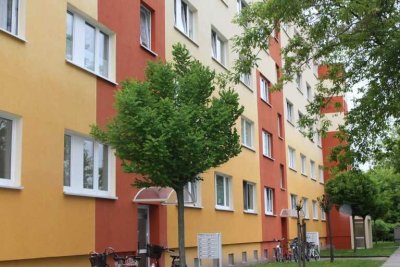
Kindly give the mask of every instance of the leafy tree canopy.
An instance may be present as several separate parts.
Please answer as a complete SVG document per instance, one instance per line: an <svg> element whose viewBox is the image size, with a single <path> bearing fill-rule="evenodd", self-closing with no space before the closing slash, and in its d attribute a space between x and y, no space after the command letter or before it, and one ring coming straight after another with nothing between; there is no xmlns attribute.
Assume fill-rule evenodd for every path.
<svg viewBox="0 0 400 267"><path fill-rule="evenodd" d="M92 133L95 137L103 142L111 145L116 151L116 155L122 160L125 172L142 174L143 178L136 180L135 184L140 187L157 186L179 189L189 182L198 179L197 175L209 169L225 162L240 152L239 136L234 126L243 109L239 104L238 95L230 89L221 88L218 92L218 97L211 97L216 88L214 83L215 73L190 56L188 50L182 44L176 44L173 49L174 63L159 63L149 62L146 71L146 81L127 81L122 84L122 89L116 93L116 101L115 106L117 114L104 130L96 126L92 128Z"/></svg>
<svg viewBox="0 0 400 267"><path fill-rule="evenodd" d="M254 3L244 10L235 21L243 30L242 34L234 38L235 49L241 56L241 60L236 62L235 73L246 72L257 63L259 52L268 48L271 32L279 25L295 25L299 30L299 34L294 36L283 50L284 63L283 76L275 88L280 89L284 83L290 80L309 63L313 61L331 66L325 78L332 81L331 86L326 87L322 81L317 87L315 99L308 107L308 115L303 117L300 123L303 127L308 127L310 136L316 120L320 121L320 131L325 132L330 123L320 112L321 108L327 104L326 99L336 95L341 95L352 90L363 95L355 104L355 108L348 113L346 125L342 128L344 134L341 138L346 139L342 146L335 150L336 158L344 162L340 167L346 167L354 158L358 163L370 159L371 155L381 150L382 142L390 137L387 133L392 125L398 125L400 121L400 55L400 0L269 0Z"/></svg>

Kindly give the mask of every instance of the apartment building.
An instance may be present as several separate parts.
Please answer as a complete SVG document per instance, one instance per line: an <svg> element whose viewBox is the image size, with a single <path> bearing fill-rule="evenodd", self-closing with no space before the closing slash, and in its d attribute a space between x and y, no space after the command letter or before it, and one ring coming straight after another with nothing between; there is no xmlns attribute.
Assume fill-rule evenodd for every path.
<svg viewBox="0 0 400 267"><path fill-rule="evenodd" d="M164 2L152 0L138 1L120 1L116 4L110 1L84 0L55 1L51 0L0 0L0 60L3 64L0 68L0 198L4 221L0 233L2 241L0 245L0 266L89 266L88 255L91 250L103 251L105 247L111 246L121 253L138 251L138 242L144 237L146 242L162 242L166 235L164 228L165 209L159 205L144 208L131 201L138 190L131 186L133 177L122 172L119 161L108 146L97 142L90 137L90 125L97 123L103 126L113 115L113 95L120 82L128 78L143 79L147 60L161 60L165 59L164 30ZM138 228L148 222L148 212L155 219L145 226L155 230L150 238L144 230L138 235ZM141 32L140 19L147 16L148 20L147 35Z"/></svg>

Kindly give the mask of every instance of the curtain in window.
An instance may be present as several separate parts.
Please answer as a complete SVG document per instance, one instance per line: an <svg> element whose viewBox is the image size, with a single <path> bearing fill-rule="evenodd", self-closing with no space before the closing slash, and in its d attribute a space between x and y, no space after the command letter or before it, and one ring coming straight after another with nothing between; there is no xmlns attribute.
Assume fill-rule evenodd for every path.
<svg viewBox="0 0 400 267"><path fill-rule="evenodd" d="M151 28L150 21L150 12L144 8L142 6L140 14L140 18L141 42L142 45L150 49L151 49L150 45L150 26Z"/></svg>
<svg viewBox="0 0 400 267"><path fill-rule="evenodd" d="M99 70L100 74L106 77L108 76L108 71L109 59L108 61L109 55L109 39L108 35L107 35L102 32L100 32L99 51L99 60L100 58L99 66Z"/></svg>
<svg viewBox="0 0 400 267"><path fill-rule="evenodd" d="M89 69L93 71L95 70L95 31L96 31L94 27L87 23L85 25L85 51L84 66Z"/></svg>
<svg viewBox="0 0 400 267"><path fill-rule="evenodd" d="M182 30L187 34L188 34L188 17L187 10L188 12L188 7L186 3L182 2L181 5L181 12L182 26L183 26Z"/></svg>
<svg viewBox="0 0 400 267"><path fill-rule="evenodd" d="M0 117L0 178L3 179L10 179L11 177L11 156L12 136L12 121L7 119L3 118Z"/></svg>
<svg viewBox="0 0 400 267"><path fill-rule="evenodd" d="M211 34L212 51L212 56L215 58L217 58L217 37L215 32L213 30Z"/></svg>
<svg viewBox="0 0 400 267"><path fill-rule="evenodd" d="M182 4L183 4L181 0L175 0L175 26L179 29L183 31L184 29L182 22L183 21L182 18L183 14L182 13Z"/></svg>

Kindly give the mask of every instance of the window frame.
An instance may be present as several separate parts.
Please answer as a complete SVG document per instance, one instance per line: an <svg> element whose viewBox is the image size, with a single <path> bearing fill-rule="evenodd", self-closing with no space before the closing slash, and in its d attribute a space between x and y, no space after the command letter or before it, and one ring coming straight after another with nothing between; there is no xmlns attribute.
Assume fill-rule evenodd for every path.
<svg viewBox="0 0 400 267"><path fill-rule="evenodd" d="M221 173L215 173L215 180L214 178L215 186L215 208L218 210L233 210L233 204L232 183L232 177ZM223 179L223 194L224 198L223 201L224 202L222 205L218 204L218 190L217 181L218 177L222 177ZM230 188L226 188L227 185Z"/></svg>
<svg viewBox="0 0 400 267"><path fill-rule="evenodd" d="M274 215L274 207L275 203L274 198L274 189L269 187L265 187L264 190L264 201L265 211L265 215Z"/></svg>
<svg viewBox="0 0 400 267"><path fill-rule="evenodd" d="M8 19L8 9L2 12L4 12L5 16L5 27L0 27L0 31L8 34L14 37L23 41L25 41L25 12L26 0L12 0L11 16L10 29L8 29L7 21ZM6 1L5 3L6 7L8 6Z"/></svg>
<svg viewBox="0 0 400 267"><path fill-rule="evenodd" d="M296 73L295 81L296 83L296 87L301 94L303 94L302 87L302 75L299 71L298 73Z"/></svg>
<svg viewBox="0 0 400 267"><path fill-rule="evenodd" d="M195 40L196 11L187 1L179 0L175 0L174 3L174 11L175 23L174 21L175 28L177 28L180 32L193 41ZM182 7L183 3L186 7L186 11L185 9L187 21L185 26L184 26L182 15ZM185 31L185 27L186 25L186 30Z"/></svg>
<svg viewBox="0 0 400 267"><path fill-rule="evenodd" d="M318 166L319 174L319 182L322 184L324 184L324 167L320 165Z"/></svg>
<svg viewBox="0 0 400 267"><path fill-rule="evenodd" d="M312 89L308 82L306 82L306 97L308 101L312 101Z"/></svg>
<svg viewBox="0 0 400 267"><path fill-rule="evenodd" d="M250 213L255 213L257 212L257 208L256 203L257 205L256 194L256 184L252 182L245 180L243 182L243 201L244 199L243 205L244 203L243 207L244 211ZM250 193L249 188L251 188L251 192ZM250 199L250 204L252 205L249 205L249 201Z"/></svg>
<svg viewBox="0 0 400 267"><path fill-rule="evenodd" d="M107 190L101 190L99 187L99 175L98 171L100 167L99 163L100 159L99 157L100 147L102 145L104 150L105 145L97 142L91 138L71 131L65 131L64 136L65 141L66 136L70 136L70 160L69 185L66 185L65 178L66 160L64 156L64 166L63 170L64 174L63 190L64 194L88 197L103 198L116 199L116 159L113 150L107 145ZM84 174L80 174L84 167L84 160L81 156L85 155L83 151L85 142L93 142L93 188L84 188ZM65 151L65 143L64 145L64 153Z"/></svg>
<svg viewBox="0 0 400 267"><path fill-rule="evenodd" d="M318 212L318 206L317 201L313 200L312 199L312 204L313 218L314 220L318 220L319 219Z"/></svg>
<svg viewBox="0 0 400 267"><path fill-rule="evenodd" d="M287 121L293 125L295 117L294 119L294 106L292 102L288 100L286 100Z"/></svg>
<svg viewBox="0 0 400 267"><path fill-rule="evenodd" d="M269 158L272 158L273 156L273 141L272 134L267 131L263 130L262 132L263 150L263 155Z"/></svg>
<svg viewBox="0 0 400 267"><path fill-rule="evenodd" d="M308 201L308 198L304 197L302 199L303 203L302 208L304 214L304 218L307 219L309 219Z"/></svg>
<svg viewBox="0 0 400 267"><path fill-rule="evenodd" d="M250 120L245 117L241 117L241 142L242 146L249 148L253 150L254 150L254 122ZM249 126L250 128L250 136L247 135L247 127ZM247 124L245 123L248 123L248 125ZM249 142L250 144L247 143Z"/></svg>
<svg viewBox="0 0 400 267"><path fill-rule="evenodd" d="M293 148L289 146L288 147L288 165L290 169L295 170L296 170L296 150Z"/></svg>
<svg viewBox="0 0 400 267"><path fill-rule="evenodd" d="M211 30L211 54L212 58L226 68L227 64L227 46L228 46L226 38L223 37L218 31L213 28ZM214 50L215 47L215 52Z"/></svg>
<svg viewBox="0 0 400 267"><path fill-rule="evenodd" d="M301 174L305 176L307 176L307 169L306 164L307 166L307 160L305 155L304 154L300 154L301 160Z"/></svg>
<svg viewBox="0 0 400 267"><path fill-rule="evenodd" d="M67 31L65 36L66 40L65 58L67 62L77 66L86 71L110 82L115 84L115 54L116 56L115 48L116 34L109 29L100 24L99 22L70 5L67 5L66 16L69 14L73 15L72 28L72 52L71 56L67 54ZM94 69L87 67L85 61L86 56L85 41L85 32L86 26L91 26L94 30ZM102 38L103 35L107 37L107 45L101 44ZM108 52L100 51L101 46L104 51L106 47ZM106 62L106 67L102 67L105 60ZM106 68L106 73L101 69ZM103 58L100 56L103 55Z"/></svg>
<svg viewBox="0 0 400 267"><path fill-rule="evenodd" d="M293 215L294 213L296 218L297 216L297 195L295 194L290 194L290 201L292 213Z"/></svg>
<svg viewBox="0 0 400 267"><path fill-rule="evenodd" d="M151 51L152 51L152 18L153 12L148 8L145 5L141 4L140 7L140 45L145 48ZM148 29L146 29L149 37L149 44L147 45L143 43L142 36L142 21L141 23L142 16L141 18L142 12L147 15L146 19L148 22Z"/></svg>
<svg viewBox="0 0 400 267"><path fill-rule="evenodd" d="M270 89L270 83L267 79L262 76L260 78L260 96L262 100L268 104L271 104L271 93L269 87Z"/></svg>
<svg viewBox="0 0 400 267"><path fill-rule="evenodd" d="M322 221L326 221L326 214L324 210L322 209L324 208L320 208L321 212L321 219Z"/></svg>
<svg viewBox="0 0 400 267"><path fill-rule="evenodd" d="M243 0L237 0L237 14L240 14L242 10L248 6L248 4Z"/></svg>
<svg viewBox="0 0 400 267"><path fill-rule="evenodd" d="M316 181L315 169L316 164L314 160L310 160L310 177L311 179Z"/></svg>
<svg viewBox="0 0 400 267"><path fill-rule="evenodd" d="M193 201L193 203L188 203L189 199L186 199L186 195L185 197L184 195L185 207L200 207L202 206L201 187L201 182L200 180L196 180L196 181L187 183L184 188L186 189L188 193L190 193L192 198L194 198Z"/></svg>
<svg viewBox="0 0 400 267"><path fill-rule="evenodd" d="M22 120L19 116L6 112L0 111L0 117L6 120L11 121L11 135L10 146L11 146L9 158L10 178L2 177L0 179L0 188L19 189L24 189L21 185L21 162L22 152L21 154L22 146Z"/></svg>
<svg viewBox="0 0 400 267"><path fill-rule="evenodd" d="M278 137L282 139L283 139L284 136L283 131L282 115L279 112L277 115L278 131Z"/></svg>

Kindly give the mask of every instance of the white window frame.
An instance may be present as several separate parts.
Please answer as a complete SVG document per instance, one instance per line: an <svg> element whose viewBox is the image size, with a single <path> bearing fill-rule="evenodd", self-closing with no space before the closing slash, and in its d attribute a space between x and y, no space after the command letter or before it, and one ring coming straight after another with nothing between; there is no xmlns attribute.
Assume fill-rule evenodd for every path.
<svg viewBox="0 0 400 267"><path fill-rule="evenodd" d="M65 195L73 195L89 197L107 198L114 199L116 198L116 172L115 168L116 164L116 159L114 153L111 148L107 146L108 150L107 155L107 190L100 190L99 187L98 180L99 176L97 171L99 168L98 161L99 163L99 148L101 144L88 137L74 133L70 131L66 131L64 136L71 136L70 173L70 184L66 186L64 181L63 190ZM84 165L83 160L83 147L84 141L88 141L93 142L93 189L84 188L83 183L83 169ZM64 169L65 167L65 158L64 160Z"/></svg>
<svg viewBox="0 0 400 267"><path fill-rule="evenodd" d="M288 149L288 164L289 168L295 170L296 166L296 150L293 148L289 146Z"/></svg>
<svg viewBox="0 0 400 267"><path fill-rule="evenodd" d="M247 181L243 181L243 185L244 207L244 211L247 212L252 213L256 213L257 209L256 203L257 205L256 196L256 184L252 182ZM250 203L249 201L250 199ZM246 204L247 202L247 206Z"/></svg>
<svg viewBox="0 0 400 267"><path fill-rule="evenodd" d="M146 6L142 5L140 7L140 20L141 18L142 12L146 15L146 19L148 22L148 29L145 29L147 33L149 36L148 44L145 44L142 39L142 22L140 22L140 42L141 46L142 46L149 50L152 50L152 12Z"/></svg>
<svg viewBox="0 0 400 267"><path fill-rule="evenodd" d="M254 133L254 122L246 118L242 117L241 120L241 137L242 145L248 148L249 148L253 149L254 145L254 137L253 139ZM247 132L247 128L250 127L250 136L248 136Z"/></svg>
<svg viewBox="0 0 400 267"><path fill-rule="evenodd" d="M303 95L302 86L302 74L300 73L296 73L295 81L296 83L296 87Z"/></svg>
<svg viewBox="0 0 400 267"><path fill-rule="evenodd" d="M72 37L72 56L68 55L66 50L66 61L79 67L95 75L114 83L115 79L115 33L105 27L95 20L73 7L68 5L66 13L67 15L69 13L73 15L72 30L73 30ZM91 69L85 66L85 26L89 26L95 29L94 44L94 70ZM108 50L105 56L107 60L105 68L107 73L101 72L101 66L102 60L101 55L105 53L99 49L102 40L102 36L106 36L108 40L107 45Z"/></svg>
<svg viewBox="0 0 400 267"><path fill-rule="evenodd" d="M307 219L309 219L308 201L308 198L303 197L302 199L303 201L302 209L304 214L304 218Z"/></svg>
<svg viewBox="0 0 400 267"><path fill-rule="evenodd" d="M293 216L294 214L296 218L297 216L297 195L293 194L290 194L290 201L292 213Z"/></svg>
<svg viewBox="0 0 400 267"><path fill-rule="evenodd" d="M306 82L306 97L308 101L312 101L312 89L310 85Z"/></svg>
<svg viewBox="0 0 400 267"><path fill-rule="evenodd" d="M317 141L317 145L320 147L322 147L322 137L320 132L318 130L316 133L317 138L316 136Z"/></svg>
<svg viewBox="0 0 400 267"><path fill-rule="evenodd" d="M220 173L216 173L215 176L215 207L216 209L225 210L233 210L233 205L232 184L232 177ZM222 177L223 181L223 196L224 196L223 200L224 204L218 204L218 192L217 181L218 177Z"/></svg>
<svg viewBox="0 0 400 267"><path fill-rule="evenodd" d="M283 130L282 115L278 113L277 117L278 129L278 137L283 138Z"/></svg>
<svg viewBox="0 0 400 267"><path fill-rule="evenodd" d="M193 182L188 182L185 186L185 190L190 194L185 194L184 196L185 206L190 207L201 207L202 204L201 189L202 184L200 180L197 180Z"/></svg>
<svg viewBox="0 0 400 267"><path fill-rule="evenodd" d="M262 134L263 146L263 155L267 157L272 158L272 134L271 134L268 132L263 130Z"/></svg>
<svg viewBox="0 0 400 267"><path fill-rule="evenodd" d="M251 88L252 84L252 77L251 72L249 73L242 73L240 76L240 81L245 85L250 88Z"/></svg>
<svg viewBox="0 0 400 267"><path fill-rule="evenodd" d="M237 14L240 14L243 9L247 6L247 3L243 0L237 0Z"/></svg>
<svg viewBox="0 0 400 267"><path fill-rule="evenodd" d="M310 161L310 177L312 180L316 180L315 169L315 165L316 167L315 161L311 160Z"/></svg>
<svg viewBox="0 0 400 267"><path fill-rule="evenodd" d="M287 121L291 123L292 125L294 121L294 108L293 103L288 100L286 100L286 105L287 117Z"/></svg>
<svg viewBox="0 0 400 267"><path fill-rule="evenodd" d="M307 176L307 171L306 164L307 166L306 156L302 154L300 154L301 160L301 174Z"/></svg>
<svg viewBox="0 0 400 267"><path fill-rule="evenodd" d="M326 220L326 215L325 211L321 208L321 220L324 221Z"/></svg>
<svg viewBox="0 0 400 267"><path fill-rule="evenodd" d="M312 201L312 206L313 214L313 218L314 220L318 220L318 205L317 201L313 200Z"/></svg>
<svg viewBox="0 0 400 267"><path fill-rule="evenodd" d="M264 191L264 195L265 213L267 215L274 215L274 191L273 189L269 187L265 187Z"/></svg>
<svg viewBox="0 0 400 267"><path fill-rule="evenodd" d="M324 170L323 166L320 165L318 168L319 168L319 182L323 184L324 182Z"/></svg>
<svg viewBox="0 0 400 267"><path fill-rule="evenodd" d="M269 84L268 80L262 77L260 79L260 91L261 99L265 101L266 103L270 104L270 95Z"/></svg>
<svg viewBox="0 0 400 267"><path fill-rule="evenodd" d="M175 10L174 8L175 16L175 27L182 33L192 40L194 40L195 36L196 11L187 1L179 0L175 0ZM181 12L186 12L186 22L184 22L182 14L184 14Z"/></svg>
<svg viewBox="0 0 400 267"><path fill-rule="evenodd" d="M227 47L227 43L226 38L223 37L219 32L212 28L211 33L211 52L212 58L224 66L226 66L227 62L227 53L226 51Z"/></svg>
<svg viewBox="0 0 400 267"><path fill-rule="evenodd" d="M22 121L20 117L9 113L0 111L0 117L11 121L11 143L10 166L10 177L0 177L0 188L23 189L21 185L21 160L22 138Z"/></svg>
<svg viewBox="0 0 400 267"><path fill-rule="evenodd" d="M12 14L8 14L8 9L0 6L0 30L13 36L24 41L25 33L25 12L26 0L11 0L11 6L12 4L11 13ZM7 7L8 0L1 0L0 2ZM12 21L8 21L9 15L11 20Z"/></svg>

